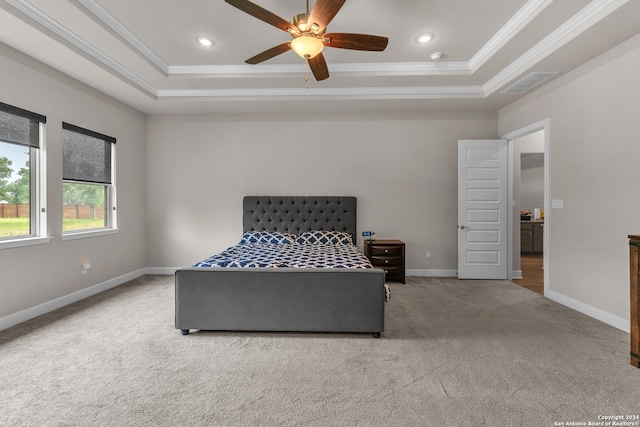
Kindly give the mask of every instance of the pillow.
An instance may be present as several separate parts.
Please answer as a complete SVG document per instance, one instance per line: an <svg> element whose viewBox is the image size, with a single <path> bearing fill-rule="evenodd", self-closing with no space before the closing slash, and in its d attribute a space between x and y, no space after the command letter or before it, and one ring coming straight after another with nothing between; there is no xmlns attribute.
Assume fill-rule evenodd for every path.
<svg viewBox="0 0 640 427"><path fill-rule="evenodd" d="M351 235L345 232L337 231L307 231L300 234L296 240L296 243L303 244L326 244L349 245L353 245Z"/></svg>
<svg viewBox="0 0 640 427"><path fill-rule="evenodd" d="M248 231L244 233L239 245L251 243L283 244L293 244L295 240L296 236L292 234L281 232L257 231Z"/></svg>

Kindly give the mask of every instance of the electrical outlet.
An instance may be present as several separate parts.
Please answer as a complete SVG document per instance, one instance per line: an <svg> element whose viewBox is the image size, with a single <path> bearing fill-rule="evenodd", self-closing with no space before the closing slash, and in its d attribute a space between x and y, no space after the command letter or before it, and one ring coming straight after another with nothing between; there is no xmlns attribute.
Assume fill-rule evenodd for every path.
<svg viewBox="0 0 640 427"><path fill-rule="evenodd" d="M83 261L81 265L81 274L85 275L91 267L91 264L87 261Z"/></svg>
<svg viewBox="0 0 640 427"><path fill-rule="evenodd" d="M431 253L432 252L428 251L426 253L426 259L429 260L431 259Z"/></svg>

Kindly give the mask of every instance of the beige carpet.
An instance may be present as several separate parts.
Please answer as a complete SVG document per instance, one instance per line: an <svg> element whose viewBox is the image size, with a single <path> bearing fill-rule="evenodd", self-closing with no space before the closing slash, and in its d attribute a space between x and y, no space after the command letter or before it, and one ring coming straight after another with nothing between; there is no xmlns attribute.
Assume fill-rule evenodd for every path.
<svg viewBox="0 0 640 427"><path fill-rule="evenodd" d="M555 422L596 422L599 416L640 414L640 370L629 365L627 334L564 307L509 282L408 278L408 285L392 284L392 300L387 304L385 333L379 340L367 335L330 334L195 332L185 337L173 328L173 276L146 276L107 292L4 331L0 332L0 426L290 426L553 426Z"/></svg>

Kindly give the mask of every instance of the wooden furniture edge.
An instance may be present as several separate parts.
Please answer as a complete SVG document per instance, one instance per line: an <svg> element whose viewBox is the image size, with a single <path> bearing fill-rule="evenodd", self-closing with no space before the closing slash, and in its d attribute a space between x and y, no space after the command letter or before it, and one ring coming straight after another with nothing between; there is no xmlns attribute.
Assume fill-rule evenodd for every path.
<svg viewBox="0 0 640 427"><path fill-rule="evenodd" d="M631 365L640 368L640 332L638 304L639 306L639 295L638 291L639 285L639 267L640 235L629 235L630 255L630 344L630 361Z"/></svg>

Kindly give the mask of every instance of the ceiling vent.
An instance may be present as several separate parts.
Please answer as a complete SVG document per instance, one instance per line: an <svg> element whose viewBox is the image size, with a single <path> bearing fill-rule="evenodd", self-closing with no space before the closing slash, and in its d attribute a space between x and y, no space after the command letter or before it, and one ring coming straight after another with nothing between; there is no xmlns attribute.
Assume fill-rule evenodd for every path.
<svg viewBox="0 0 640 427"><path fill-rule="evenodd" d="M533 72L520 80L514 84L502 91L501 94L523 94L527 92L537 86L550 79L560 72Z"/></svg>

